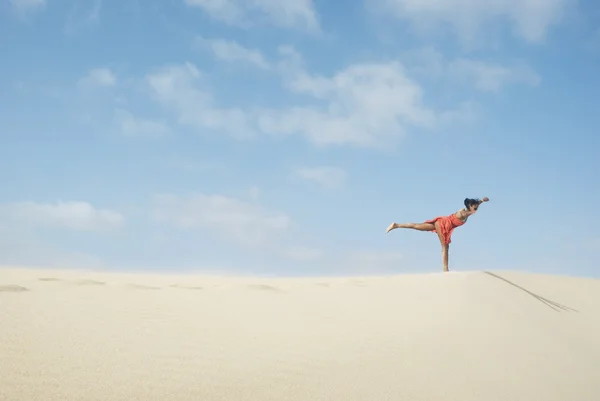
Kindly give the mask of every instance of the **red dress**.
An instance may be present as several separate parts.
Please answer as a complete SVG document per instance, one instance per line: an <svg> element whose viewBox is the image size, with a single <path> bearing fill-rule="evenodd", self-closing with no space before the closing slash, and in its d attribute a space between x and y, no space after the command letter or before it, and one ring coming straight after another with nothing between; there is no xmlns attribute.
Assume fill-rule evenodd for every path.
<svg viewBox="0 0 600 401"><path fill-rule="evenodd" d="M448 216L437 217L434 219L425 221L425 223L435 224L436 220L439 224L440 231L442 232L438 234L441 234L444 240L444 243L447 245L451 243L451 235L454 229L466 223L456 217L454 213ZM435 229L431 232L437 232Z"/></svg>

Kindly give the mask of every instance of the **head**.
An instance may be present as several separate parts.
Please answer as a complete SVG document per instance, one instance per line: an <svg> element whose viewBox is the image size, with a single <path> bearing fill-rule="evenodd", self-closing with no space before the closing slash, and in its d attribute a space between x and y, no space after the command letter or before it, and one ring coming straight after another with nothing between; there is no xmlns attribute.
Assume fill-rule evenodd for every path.
<svg viewBox="0 0 600 401"><path fill-rule="evenodd" d="M478 208L480 204L481 203L479 199L474 199L466 198L464 201L465 209L466 207L467 211L473 212L477 211Z"/></svg>

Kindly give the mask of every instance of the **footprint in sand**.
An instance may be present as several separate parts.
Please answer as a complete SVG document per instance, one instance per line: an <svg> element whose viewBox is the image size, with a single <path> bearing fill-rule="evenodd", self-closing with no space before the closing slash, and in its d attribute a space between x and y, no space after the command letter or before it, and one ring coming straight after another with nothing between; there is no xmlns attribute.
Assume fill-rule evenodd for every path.
<svg viewBox="0 0 600 401"><path fill-rule="evenodd" d="M57 278L47 277L41 277L43 278L38 278L39 281L48 282L54 282L63 281Z"/></svg>
<svg viewBox="0 0 600 401"><path fill-rule="evenodd" d="M251 284L247 287L252 289L266 291L281 292L281 290L280 289L273 286L266 285L262 284Z"/></svg>
<svg viewBox="0 0 600 401"><path fill-rule="evenodd" d="M203 288L204 287L196 286L188 286L176 284L172 285L171 284L171 288L181 289L194 290L202 290Z"/></svg>
<svg viewBox="0 0 600 401"><path fill-rule="evenodd" d="M0 288L0 292L24 292L29 291L29 289L25 287L17 285L1 285Z"/></svg>
<svg viewBox="0 0 600 401"><path fill-rule="evenodd" d="M101 281L91 280L80 280L75 282L76 285L94 285L98 286L101 285L105 285L106 283Z"/></svg>
<svg viewBox="0 0 600 401"><path fill-rule="evenodd" d="M129 284L130 289L131 288L145 290L158 290L161 288L159 287L151 286L136 284L133 283Z"/></svg>

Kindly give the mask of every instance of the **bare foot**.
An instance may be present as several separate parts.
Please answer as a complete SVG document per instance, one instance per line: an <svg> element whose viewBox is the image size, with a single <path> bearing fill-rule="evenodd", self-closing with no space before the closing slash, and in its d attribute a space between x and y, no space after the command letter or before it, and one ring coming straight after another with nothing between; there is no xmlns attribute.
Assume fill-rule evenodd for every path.
<svg viewBox="0 0 600 401"><path fill-rule="evenodd" d="M397 228L396 225L396 223L391 223L387 228L386 233L387 233L392 230L396 228Z"/></svg>

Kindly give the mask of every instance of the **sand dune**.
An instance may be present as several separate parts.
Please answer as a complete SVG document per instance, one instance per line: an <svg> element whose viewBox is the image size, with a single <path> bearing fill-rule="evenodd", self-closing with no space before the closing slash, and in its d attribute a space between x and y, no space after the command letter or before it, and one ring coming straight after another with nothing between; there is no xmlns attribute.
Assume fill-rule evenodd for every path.
<svg viewBox="0 0 600 401"><path fill-rule="evenodd" d="M102 273L77 271L2 269L0 273L0 400L21 401L83 400L90 401L178 400L277 401L430 400L459 401L596 401L600 399L600 280L502 272L443 273L381 277L276 279Z"/></svg>

